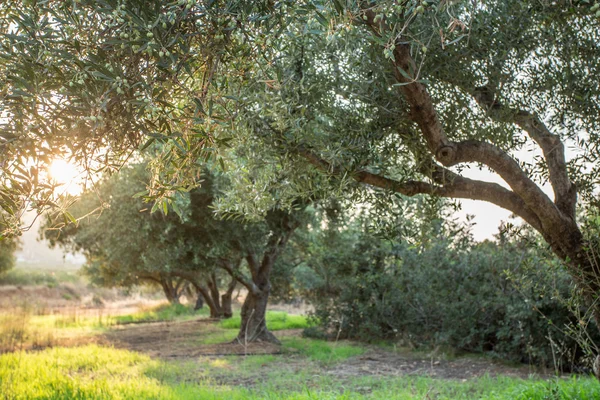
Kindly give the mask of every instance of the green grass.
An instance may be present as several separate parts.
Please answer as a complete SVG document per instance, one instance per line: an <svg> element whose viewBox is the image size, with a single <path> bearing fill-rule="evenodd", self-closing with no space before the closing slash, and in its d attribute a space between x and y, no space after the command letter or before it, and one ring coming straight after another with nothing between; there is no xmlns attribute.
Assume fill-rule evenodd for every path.
<svg viewBox="0 0 600 400"><path fill-rule="evenodd" d="M163 304L150 309L133 314L114 317L116 324L120 324L143 323L147 322L170 321L177 319L187 319L202 315L207 315L208 311L207 309L203 309L195 311L193 308L179 304Z"/></svg>
<svg viewBox="0 0 600 400"><path fill-rule="evenodd" d="M327 363L332 363L341 361L351 357L361 355L366 350L362 347L344 342L333 342L315 339L310 339L294 337L289 338L283 338L282 341L284 348L293 349L297 351L301 354L312 360Z"/></svg>
<svg viewBox="0 0 600 400"><path fill-rule="evenodd" d="M233 330L227 330L219 329L217 330L208 332L199 339L198 344L203 344L207 345L212 344L227 343L233 341L237 336L238 332Z"/></svg>
<svg viewBox="0 0 600 400"><path fill-rule="evenodd" d="M36 352L16 352L0 356L0 391L5 399L65 399L250 399L285 399L294 400L317 399L455 399L508 400L595 399L600 398L600 385L592 378L574 378L543 381L485 377L464 382L417 377L390 377L362 376L348 380L320 375L309 362L307 369L294 374L292 378L309 378L301 389L287 390L270 379L278 379L276 375L263 374L268 380L250 388L219 384L198 367L198 362L188 362L179 366L150 358L134 352L90 345L76 348L54 348ZM260 374L267 363L274 363L277 356L234 358L230 357L225 361L212 360L212 369L227 369L229 365L238 365L247 370L255 370Z"/></svg>
<svg viewBox="0 0 600 400"><path fill-rule="evenodd" d="M285 312L267 311L266 318L267 328L272 331L288 329L304 329L311 326L306 316L298 315L290 315ZM220 322L220 326L225 329L240 329L241 323L241 318L238 314L229 319L223 320Z"/></svg>
<svg viewBox="0 0 600 400"><path fill-rule="evenodd" d="M344 375L344 360L364 353L366 348L344 341L335 342L295 337L283 337L283 354L250 356L203 357L165 361L151 358L139 353L94 345L65 348L48 338L48 344L54 347L34 352L17 351L0 355L0 399L47 399L51 400L84 399L229 399L237 400L282 399L298 400L317 399L355 400L370 399L450 399L511 400L600 399L600 384L593 379L584 377L563 379L542 380L486 377L462 381L410 376L399 377L372 375L367 371L362 375ZM46 340L43 334L84 336L110 328L115 317L68 315L53 315L37 316L23 311L22 315L0 315L0 338L11 334L15 340L33 340L43 348ZM207 331L189 344L191 349L200 344L222 343L232 340L238 332L234 325L227 329L219 323L202 327ZM150 315L156 320L193 318L196 314L185 307L163 306L134 315L139 320ZM270 320L278 323L280 327L298 327L302 321L284 313L270 313Z"/></svg>

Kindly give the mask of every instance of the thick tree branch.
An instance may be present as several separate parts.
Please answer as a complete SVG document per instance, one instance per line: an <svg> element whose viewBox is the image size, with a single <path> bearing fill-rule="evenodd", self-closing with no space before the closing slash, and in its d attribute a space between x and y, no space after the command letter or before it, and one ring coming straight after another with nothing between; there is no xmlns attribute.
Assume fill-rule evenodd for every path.
<svg viewBox="0 0 600 400"><path fill-rule="evenodd" d="M256 284L252 280L247 278L239 271L234 269L229 262L225 260L221 260L218 265L228 273L231 277L235 279L248 289L251 292L255 294L259 293L260 291ZM239 268L239 262L238 265Z"/></svg>
<svg viewBox="0 0 600 400"><path fill-rule="evenodd" d="M535 141L541 149L547 164L549 175L549 180L553 188L556 206L565 214L575 220L575 207L577 199L575 186L571 182L568 175L565 156L564 145L558 135L552 133L539 117L527 111L514 109L499 102L495 91L487 86L473 88L472 93L478 104L486 111L488 116L497 121L514 123L527 132L531 139Z"/></svg>
<svg viewBox="0 0 600 400"><path fill-rule="evenodd" d="M486 142L470 140L466 141L454 143L455 149L453 160L443 165L450 166L470 162L478 162L488 166L501 177L504 179L514 192L522 198L524 202L534 209L541 220L549 222L552 224L562 224L561 214L553 202L528 176L520 167L517 161L496 146Z"/></svg>
<svg viewBox="0 0 600 400"><path fill-rule="evenodd" d="M400 89L411 108L410 117L418 126L427 144L428 149L438 162L445 166L451 166L461 163L478 162L488 166L505 180L516 195L520 197L530 209L534 210L542 224L544 232L550 232L558 229L565 223L565 218L552 201L525 173L514 159L501 149L489 143L476 141L454 142L448 139L434 106L433 101L429 94L425 85L418 81L415 75L417 68L410 53L410 44L398 37L395 41L393 52L394 58L393 62L395 79L403 84ZM365 11L366 22L373 31L377 34L389 29L384 20L376 22L374 11L368 7Z"/></svg>
<svg viewBox="0 0 600 400"><path fill-rule="evenodd" d="M420 194L427 194L450 198L459 198L486 201L508 210L521 217L535 229L543 233L543 228L539 218L518 195L498 184L465 178L440 166L436 166L432 171L432 179L439 185L435 185L425 182L412 180L401 182L376 174L366 171L357 171L351 175L356 181L376 187L396 192L410 197ZM306 149L300 149L299 154L308 160L311 164L320 169L334 174L341 175L341 171L333 167L326 161Z"/></svg>
<svg viewBox="0 0 600 400"><path fill-rule="evenodd" d="M260 270L260 274L268 274L270 271L277 258L285 246L297 226L297 223L293 226L288 226L284 232L277 236L274 235L269 241L267 245L267 249L264 254L261 264Z"/></svg>
<svg viewBox="0 0 600 400"><path fill-rule="evenodd" d="M252 278L255 279L258 273L259 268L259 264L257 259L255 255L253 253L249 252L246 256L248 267L251 273Z"/></svg>
<svg viewBox="0 0 600 400"><path fill-rule="evenodd" d="M142 279L152 281L156 283L161 284L161 280L158 278L152 275L144 274L137 274L137 278L140 279Z"/></svg>

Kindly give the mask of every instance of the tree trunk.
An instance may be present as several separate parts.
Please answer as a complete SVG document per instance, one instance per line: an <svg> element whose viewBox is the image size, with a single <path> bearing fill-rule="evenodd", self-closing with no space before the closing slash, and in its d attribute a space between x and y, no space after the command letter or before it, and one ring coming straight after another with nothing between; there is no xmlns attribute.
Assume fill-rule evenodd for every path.
<svg viewBox="0 0 600 400"><path fill-rule="evenodd" d="M211 302L213 305L214 310L211 308L211 318L223 318L223 312L220 295L218 289L217 282L215 274L211 274L211 277L206 281L208 288L208 295L210 296Z"/></svg>
<svg viewBox="0 0 600 400"><path fill-rule="evenodd" d="M256 293L249 292L244 302L241 312L241 324L240 331L234 342L244 344L251 342L266 342L280 344L279 340L267 329L266 322L266 313L269 294L269 288L267 287Z"/></svg>
<svg viewBox="0 0 600 400"><path fill-rule="evenodd" d="M267 305L271 287L269 279L271 270L275 262L277 254L277 248L273 247L265 252L262 262L260 264L252 254L247 259L249 268L252 273L252 281L250 285L247 285L248 293L241 310L241 326L237 337L233 342L244 344L251 342L267 342L280 344L279 340L267 329L266 322L266 315Z"/></svg>
<svg viewBox="0 0 600 400"><path fill-rule="evenodd" d="M575 281L583 290L584 300L591 309L591 314L597 328L600 329L600 262L593 243L586 243L581 234L567 237L562 248L567 249L566 253L563 257L567 262L569 272ZM600 380L600 354L598 354L593 365L593 370L597 379Z"/></svg>
<svg viewBox="0 0 600 400"><path fill-rule="evenodd" d="M278 256L282 251L293 232L299 225L299 220L291 218L290 214L277 210L270 213L271 221L278 221L273 227L276 232L272 232L269 238L260 263L255 254L249 252L246 256L247 265L251 273L251 278L249 279L234 271L232 265L224 262L223 266L230 275L241 283L249 290L241 311L241 326L237 337L233 342L244 344L251 342L267 342L280 344L279 340L266 328L266 313L268 300L271 288L270 275ZM233 292L234 287L230 285L230 291Z"/></svg>
<svg viewBox="0 0 600 400"><path fill-rule="evenodd" d="M210 295L215 306L218 310L219 318L223 317L223 313L220 294L218 288L218 281L215 273L212 273L209 279L207 279L207 283L209 290Z"/></svg>
<svg viewBox="0 0 600 400"><path fill-rule="evenodd" d="M177 291L173 285L172 280L167 277L161 276L160 283L166 298L172 304L180 304L179 297Z"/></svg>
<svg viewBox="0 0 600 400"><path fill-rule="evenodd" d="M196 282L195 286L201 295L208 306L210 311L210 318L222 318L222 313L221 308L219 304L215 304L211 295L209 289L197 283Z"/></svg>
<svg viewBox="0 0 600 400"><path fill-rule="evenodd" d="M187 285L185 291L185 295L189 302L193 300L191 299L195 299L194 306L194 311L196 311L202 309L204 305L204 299L202 295L197 289L194 285Z"/></svg>
<svg viewBox="0 0 600 400"><path fill-rule="evenodd" d="M223 318L231 318L233 314L232 311L232 298L237 282L234 278L232 278L227 290L225 293L221 295L221 307L223 314Z"/></svg>
<svg viewBox="0 0 600 400"><path fill-rule="evenodd" d="M204 305L204 298L202 294L198 291L197 290L196 296L196 300L194 308L195 311L202 309Z"/></svg>

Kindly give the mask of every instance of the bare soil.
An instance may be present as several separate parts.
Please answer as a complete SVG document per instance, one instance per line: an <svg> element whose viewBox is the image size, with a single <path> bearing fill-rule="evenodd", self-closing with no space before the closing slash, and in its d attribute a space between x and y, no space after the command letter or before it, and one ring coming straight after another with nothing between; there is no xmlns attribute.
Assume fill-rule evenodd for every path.
<svg viewBox="0 0 600 400"><path fill-rule="evenodd" d="M281 354L281 346L268 343L254 343L242 344L227 343L227 337L218 335L223 331L216 326L217 320L207 319L200 319L191 321L148 323L116 327L102 336L103 341L117 347L147 354L151 356L166 359L186 359L205 356L244 355L265 354ZM225 341L225 343L209 344L199 344L208 335L213 336L216 341Z"/></svg>
<svg viewBox="0 0 600 400"><path fill-rule="evenodd" d="M411 375L426 376L437 378L463 380L487 375L491 377L506 376L517 378L527 378L533 375L541 377L548 376L548 372L526 366L512 366L499 362L479 357L464 357L448 360L437 358L421 358L413 353L403 352L389 352L376 348L371 348L367 353L361 356L351 358L341 364L336 365L330 368L327 373L338 376L362 376L366 375L381 376L396 376Z"/></svg>
<svg viewBox="0 0 600 400"><path fill-rule="evenodd" d="M163 323L153 323L120 327L105 334L102 339L105 343L167 360L189 360L200 357L218 358L222 356L280 354L281 359L273 364L272 368L299 368L304 358L287 349L268 343L252 343L245 345L228 343L212 344L199 344L204 337L222 332L215 325L215 321L206 319L192 321ZM443 356L429 356L416 354L408 350L388 350L370 345L364 354L332 365L321 365L315 373L330 375L344 379L367 375L376 376L407 376L411 375L460 380L484 376L508 376L518 378L527 378L533 375L540 377L550 376L549 371L537 370L527 366L513 366L480 357L471 356L447 359ZM276 337L301 336L302 329L275 331Z"/></svg>

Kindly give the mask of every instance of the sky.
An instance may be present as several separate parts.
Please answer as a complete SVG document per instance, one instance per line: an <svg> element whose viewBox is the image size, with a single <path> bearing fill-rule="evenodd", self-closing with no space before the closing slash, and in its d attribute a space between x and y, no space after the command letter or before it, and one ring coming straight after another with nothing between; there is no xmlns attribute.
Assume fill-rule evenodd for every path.
<svg viewBox="0 0 600 400"><path fill-rule="evenodd" d="M509 211L490 203L482 201L461 199L460 202L462 206L460 210L456 213L460 220L465 221L468 214L474 216L471 222L475 224L472 230L475 240L480 241L487 239L493 239L493 235L498 233L498 229L501 223L509 221L513 224L518 225L523 221L519 218L510 218L512 213ZM469 178L483 180L498 183L507 188L507 185L501 178L487 171L480 171L477 169L472 169L468 171L463 170L462 175Z"/></svg>
<svg viewBox="0 0 600 400"><path fill-rule="evenodd" d="M35 212L29 212L24 215L23 222L26 227L33 223L30 229L24 232L21 238L22 244L21 249L16 253L17 265L26 266L36 265L36 267L53 266L63 266L80 265L84 263L85 259L82 255L64 254L62 250L58 249L51 249L46 241L37 241L41 218L35 219Z"/></svg>

